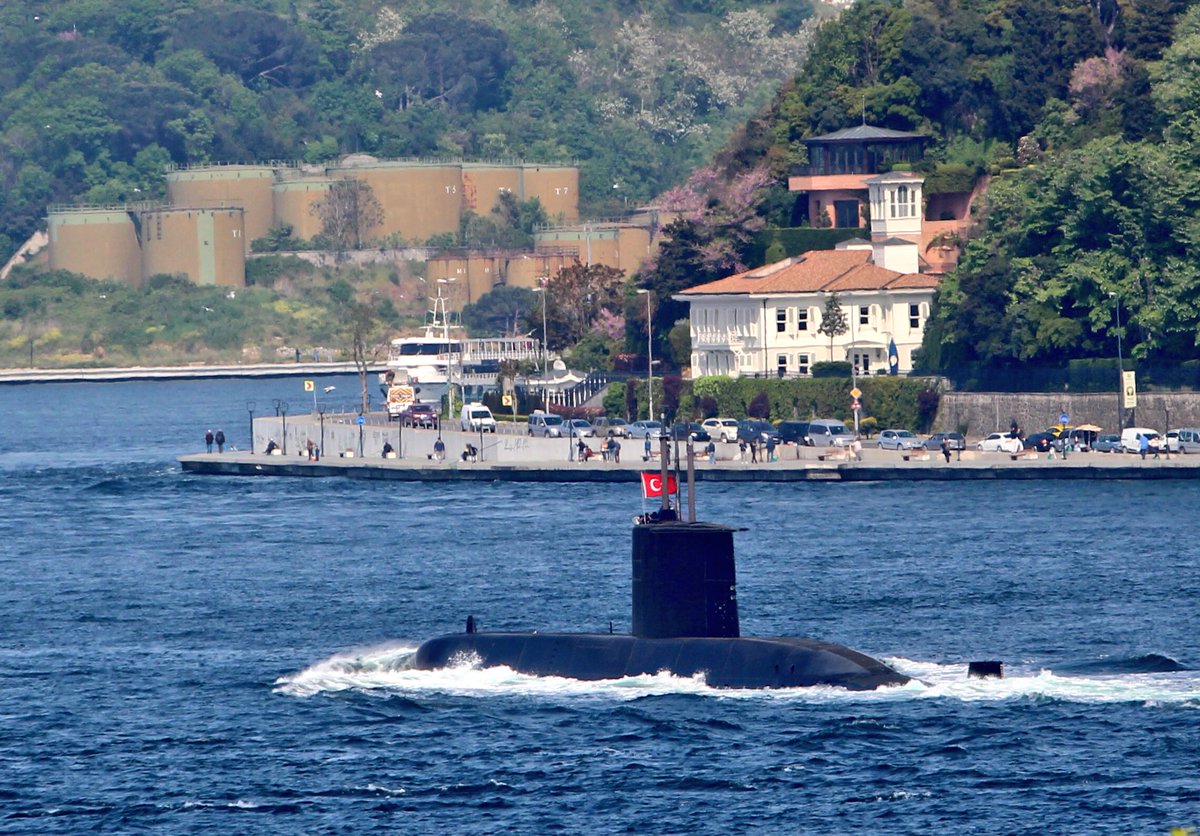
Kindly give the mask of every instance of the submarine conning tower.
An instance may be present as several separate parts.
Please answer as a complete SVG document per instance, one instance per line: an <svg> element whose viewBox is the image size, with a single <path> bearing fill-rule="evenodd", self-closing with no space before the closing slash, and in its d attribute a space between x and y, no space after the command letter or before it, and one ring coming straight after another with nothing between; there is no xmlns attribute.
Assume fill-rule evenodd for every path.
<svg viewBox="0 0 1200 836"><path fill-rule="evenodd" d="M666 521L634 525L632 540L632 635L641 638L680 638L689 637L736 638L740 636L736 592L736 576L733 536L736 529L708 523Z"/></svg>

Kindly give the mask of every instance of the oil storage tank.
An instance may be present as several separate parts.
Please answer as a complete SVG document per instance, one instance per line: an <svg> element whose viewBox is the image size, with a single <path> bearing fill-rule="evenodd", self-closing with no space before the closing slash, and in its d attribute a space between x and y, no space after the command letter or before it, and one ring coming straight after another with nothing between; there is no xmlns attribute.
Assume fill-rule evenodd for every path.
<svg viewBox="0 0 1200 836"><path fill-rule="evenodd" d="M140 214L143 239L142 258L142 274L147 277L159 274L183 274L196 284L241 287L245 285L245 263L243 213L241 208L172 207L147 210Z"/></svg>
<svg viewBox="0 0 1200 836"><path fill-rule="evenodd" d="M435 235L457 231L462 210L462 166L456 163L431 163L408 161L372 161L330 168L329 175L337 177L352 177L369 185L383 212L383 221L373 234L377 237L396 235L410 242L420 243Z"/></svg>
<svg viewBox="0 0 1200 836"><path fill-rule="evenodd" d="M522 174L521 199L527 201L537 196L551 220L562 223L572 223L578 220L578 193L579 177L577 168L569 166L525 164L521 166Z"/></svg>
<svg viewBox="0 0 1200 836"><path fill-rule="evenodd" d="M487 215L497 205L502 194L510 193L519 199L521 191L521 168L516 165L508 165L473 163L463 163L461 172L462 184L462 207L464 211L473 211L480 215Z"/></svg>
<svg viewBox="0 0 1200 836"><path fill-rule="evenodd" d="M269 165L206 165L179 169L168 172L166 176L168 198L170 203L177 206L236 207L243 208L245 228L244 251L249 254L252 241L266 235L274 223L273 186L276 179L276 169Z"/></svg>
<svg viewBox="0 0 1200 836"><path fill-rule="evenodd" d="M130 207L51 206L48 212L49 266L51 270L66 270L98 279L108 279L139 286L142 278L137 212Z"/></svg>
<svg viewBox="0 0 1200 836"><path fill-rule="evenodd" d="M272 185L275 225L289 225L295 238L311 239L321 232L321 222L313 210L313 206L326 197L335 179L327 177L285 177Z"/></svg>

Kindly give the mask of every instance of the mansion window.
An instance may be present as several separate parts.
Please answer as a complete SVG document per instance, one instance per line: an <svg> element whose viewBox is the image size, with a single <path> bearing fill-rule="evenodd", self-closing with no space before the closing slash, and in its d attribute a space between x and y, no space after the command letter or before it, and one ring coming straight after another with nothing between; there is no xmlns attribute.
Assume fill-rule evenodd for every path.
<svg viewBox="0 0 1200 836"><path fill-rule="evenodd" d="M855 373L861 375L870 375L870 355L866 352L862 353L854 353L853 358Z"/></svg>
<svg viewBox="0 0 1200 836"><path fill-rule="evenodd" d="M797 311L797 330L803 332L808 331L808 310L805 308L799 308Z"/></svg>
<svg viewBox="0 0 1200 836"><path fill-rule="evenodd" d="M891 198L889 207L890 217L895 218L907 218L916 216L916 189L911 189L904 184L896 188L894 192L889 193Z"/></svg>
<svg viewBox="0 0 1200 836"><path fill-rule="evenodd" d="M786 375L788 368L788 358L786 354L781 354L777 356L777 372L779 377L783 377Z"/></svg>
<svg viewBox="0 0 1200 836"><path fill-rule="evenodd" d="M776 311L776 327L777 333L783 333L786 331L787 321L787 310L784 308L778 308Z"/></svg>
<svg viewBox="0 0 1200 836"><path fill-rule="evenodd" d="M909 304L909 324L911 329L916 330L920 329L921 325L920 314L920 306L917 304Z"/></svg>
<svg viewBox="0 0 1200 836"><path fill-rule="evenodd" d="M865 305L858 307L858 321L860 325L868 325L870 322L870 307Z"/></svg>
<svg viewBox="0 0 1200 836"><path fill-rule="evenodd" d="M797 369L800 375L808 375L810 370L809 365L809 355L805 354L799 354L797 357Z"/></svg>

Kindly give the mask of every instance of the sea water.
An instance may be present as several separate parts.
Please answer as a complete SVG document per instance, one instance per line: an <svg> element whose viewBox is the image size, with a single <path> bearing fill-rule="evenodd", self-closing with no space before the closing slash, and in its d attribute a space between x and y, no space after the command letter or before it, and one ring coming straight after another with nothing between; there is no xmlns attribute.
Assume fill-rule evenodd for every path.
<svg viewBox="0 0 1200 836"><path fill-rule="evenodd" d="M411 670L407 663L422 638L462 629L468 613L485 629L629 630L629 519L642 508L636 485L426 484L184 475L173 456L202 449L204 430L223 428L232 446L248 446L248 399L260 414L287 399L293 414L305 408L299 380L0 387L0 832L241 833L761 832L1166 833L1173 827L1200 827L1200 554L1190 513L1200 494L1191 482L1053 482L703 485L699 500L701 518L747 529L736 535L742 634L816 636L876 655L915 679L906 686L859 694L828 688L725 692L666 674L588 683L494 669ZM973 659L1003 660L1005 679L968 679L965 665ZM338 391L354 391L354 378L338 378Z"/></svg>

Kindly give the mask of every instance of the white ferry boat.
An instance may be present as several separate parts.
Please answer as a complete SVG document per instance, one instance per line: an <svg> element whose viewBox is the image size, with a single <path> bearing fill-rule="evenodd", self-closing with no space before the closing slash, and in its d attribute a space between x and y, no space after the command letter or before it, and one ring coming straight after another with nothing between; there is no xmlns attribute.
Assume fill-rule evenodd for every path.
<svg viewBox="0 0 1200 836"><path fill-rule="evenodd" d="M433 302L425 327L424 336L395 338L391 341L385 370L380 377L380 386L386 396L391 385L408 385L416 388L416 401L437 402L444 396L451 384L461 387L468 393L477 395L496 386L501 363L505 361L543 361L541 341L528 336L469 339L458 336L461 326L452 321L445 307L446 300L439 295Z"/></svg>

